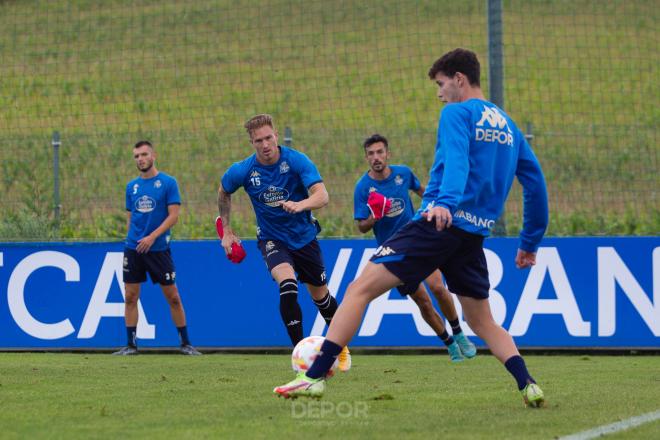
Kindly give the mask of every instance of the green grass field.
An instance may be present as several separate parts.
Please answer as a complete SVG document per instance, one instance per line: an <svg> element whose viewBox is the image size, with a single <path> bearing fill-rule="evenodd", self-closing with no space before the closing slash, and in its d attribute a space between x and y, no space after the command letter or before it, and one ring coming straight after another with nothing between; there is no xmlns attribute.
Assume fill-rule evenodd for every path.
<svg viewBox="0 0 660 440"><path fill-rule="evenodd" d="M375 130L390 137L394 161L409 164L425 182L432 161L439 103L426 73L431 63L445 51L461 45L476 50L482 61L482 84L488 93L486 1L480 0L457 2L430 0L327 1L267 0L258 7L246 0L88 1L0 1L0 141L2 210L0 214L0 240L118 238L124 236L123 195L125 183L136 174L129 148L140 137L152 138L160 150L159 167L179 178L185 209L174 235L180 238L214 237L212 221L216 213L216 192L221 174L233 162L252 153L241 124L254 113L271 112L281 127L293 127L294 144L316 162L331 194L331 205L318 213L326 236L356 236L352 215L353 185L365 168L360 142ZM657 234L660 229L657 189L659 185L657 132L660 125L657 40L660 11L655 0L628 2L518 0L504 2L505 107L523 129L532 124L535 150L545 170L550 190L551 235L600 234ZM57 228L53 221L51 134L55 130L62 132L61 165L62 221ZM237 230L245 237L254 236L254 222L248 201L240 195L235 205ZM521 211L519 189L515 188L507 208L507 233L518 234Z"/></svg>
<svg viewBox="0 0 660 440"><path fill-rule="evenodd" d="M343 438L552 439L660 409L660 358L656 356L526 356L528 367L545 390L548 406L540 410L526 409L511 377L492 356L484 355L454 366L444 355L354 355L352 371L330 379L325 397L319 401L276 399L271 388L292 378L288 355L211 354L196 358L162 354L120 358L105 354L5 353L0 354L0 426L2 439L27 438ZM660 421L656 421L610 437L618 439L659 438Z"/></svg>

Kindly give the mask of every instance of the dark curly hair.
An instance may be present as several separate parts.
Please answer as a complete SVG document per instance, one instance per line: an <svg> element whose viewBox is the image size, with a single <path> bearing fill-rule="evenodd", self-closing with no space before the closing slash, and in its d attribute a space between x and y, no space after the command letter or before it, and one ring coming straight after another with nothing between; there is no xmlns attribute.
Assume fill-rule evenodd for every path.
<svg viewBox="0 0 660 440"><path fill-rule="evenodd" d="M457 72L464 74L472 86L480 86L480 64L475 53L467 49L457 48L445 54L434 62L428 73L429 78L433 80L438 73L440 72L450 78L454 77Z"/></svg>
<svg viewBox="0 0 660 440"><path fill-rule="evenodd" d="M379 134L375 133L368 137L363 143L363 147L365 151L370 146L376 143L381 142L383 143L386 149L388 149L388 143L387 139L383 136Z"/></svg>

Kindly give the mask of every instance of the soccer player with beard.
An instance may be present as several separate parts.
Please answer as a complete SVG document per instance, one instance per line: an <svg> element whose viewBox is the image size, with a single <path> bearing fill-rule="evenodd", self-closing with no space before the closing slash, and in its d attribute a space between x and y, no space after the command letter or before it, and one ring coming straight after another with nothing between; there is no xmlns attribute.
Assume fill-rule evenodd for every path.
<svg viewBox="0 0 660 440"><path fill-rule="evenodd" d="M374 134L364 141L363 145L366 160L370 168L357 182L354 192L354 216L359 230L364 234L372 229L379 247L400 228L411 220L414 214L410 191L422 196L425 189L409 167L402 165L389 165L390 153L387 138L378 134ZM434 294L443 313L447 318L452 328L453 337L449 335L440 316L436 310L423 283L417 285L413 291L406 291L402 285L396 289L404 296L409 295L417 305L424 319L447 347L449 356L452 362L459 362L476 355L476 347L463 333L451 294L444 285L440 271L436 270L425 279L430 291ZM385 204L390 207L385 210Z"/></svg>
<svg viewBox="0 0 660 440"><path fill-rule="evenodd" d="M501 214L515 176L523 187L523 223L515 263L518 268L528 268L536 263L536 251L548 225L548 204L546 184L540 165L521 131L504 111L485 99L480 86L480 65L475 53L464 49L455 49L435 61L428 73L430 79L435 82L440 100L446 104L442 110L438 128L434 163L430 171L430 178L420 209L413 219L383 244L359 276L349 287L327 333L320 355L306 373L273 390L282 397L310 396L319 397L324 393L326 374L340 351L350 340L358 329L366 306L374 299L395 286L416 286L435 270L440 269L447 280L449 289L457 294L467 323L488 346L493 354L514 378L527 406L538 407L544 404L544 394L528 371L511 335L494 321L488 300L490 284L483 246L484 239Z"/></svg>
<svg viewBox="0 0 660 440"><path fill-rule="evenodd" d="M223 227L222 245L227 255L231 256L232 244L241 242L231 227L231 195L242 186L251 200L256 217L258 246L269 272L279 288L279 308L281 317L293 346L303 339L303 316L298 300L298 280L306 284L314 302L326 323L330 323L338 307L336 299L331 295L327 287L326 272L320 247L316 237L321 228L310 212L325 206L330 198L317 168L307 156L295 150L278 144L278 136L271 115L261 114L251 118L244 125L255 152L244 160L233 164L222 177L218 193L218 208ZM339 353L339 370L346 371L350 368L351 359L347 348L343 346Z"/></svg>
<svg viewBox="0 0 660 440"><path fill-rule="evenodd" d="M172 318L176 326L181 343L180 352L186 355L201 355L190 343L187 330L186 317L179 292L175 283L176 273L169 246L170 238L170 228L178 222L181 201L177 182L173 177L158 171L155 165L156 153L152 144L148 141L138 141L133 148L133 156L140 175L126 185L126 203L128 232L125 246L123 264L123 278L125 285L125 319L128 341L127 345L113 355L138 355L136 332L138 320L137 304L140 294L141 283L145 282L148 273L153 283L159 283L169 305Z"/></svg>

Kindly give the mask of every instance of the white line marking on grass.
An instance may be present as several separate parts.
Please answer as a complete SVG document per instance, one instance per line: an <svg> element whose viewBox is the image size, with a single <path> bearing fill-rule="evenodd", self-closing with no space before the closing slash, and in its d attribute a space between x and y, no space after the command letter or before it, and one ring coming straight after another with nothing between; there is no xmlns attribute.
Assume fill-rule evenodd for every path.
<svg viewBox="0 0 660 440"><path fill-rule="evenodd" d="M559 440L587 440L622 431L647 423L660 419L660 410L633 417L614 423L569 435L558 439Z"/></svg>

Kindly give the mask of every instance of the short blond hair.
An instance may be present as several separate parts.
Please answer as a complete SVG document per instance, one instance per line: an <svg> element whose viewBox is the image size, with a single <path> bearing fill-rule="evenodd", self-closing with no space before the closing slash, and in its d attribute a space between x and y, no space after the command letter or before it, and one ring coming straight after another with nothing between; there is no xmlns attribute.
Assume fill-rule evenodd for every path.
<svg viewBox="0 0 660 440"><path fill-rule="evenodd" d="M260 114L255 116L254 116L247 121L244 126L249 136L252 137L253 131L265 126L269 126L274 129L273 119L271 115L267 114Z"/></svg>

